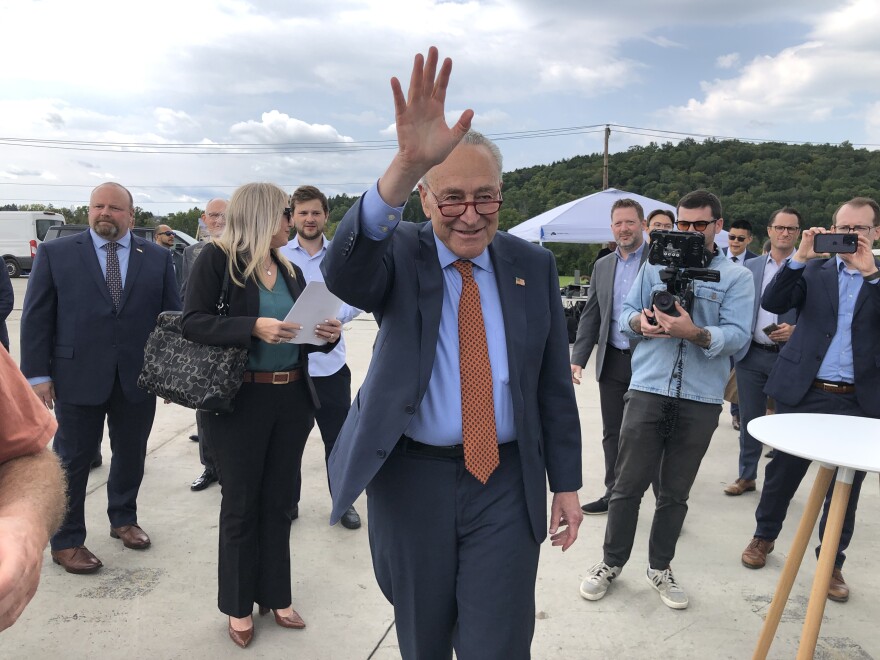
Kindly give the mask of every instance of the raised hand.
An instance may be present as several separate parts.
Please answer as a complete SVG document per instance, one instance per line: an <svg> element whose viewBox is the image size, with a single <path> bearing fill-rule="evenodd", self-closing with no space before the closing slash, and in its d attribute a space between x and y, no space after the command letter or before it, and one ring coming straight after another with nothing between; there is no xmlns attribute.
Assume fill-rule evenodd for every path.
<svg viewBox="0 0 880 660"><path fill-rule="evenodd" d="M396 77L391 79L398 141L398 152L379 182L379 195L390 205L398 206L405 201L421 177L430 169L444 160L468 131L474 114L470 109L464 111L455 125L450 128L445 120L445 104L446 92L452 68L452 61L447 57L437 72L437 65L439 57L436 47L430 47L427 58L420 54L415 55L408 93L405 98L400 83Z"/></svg>

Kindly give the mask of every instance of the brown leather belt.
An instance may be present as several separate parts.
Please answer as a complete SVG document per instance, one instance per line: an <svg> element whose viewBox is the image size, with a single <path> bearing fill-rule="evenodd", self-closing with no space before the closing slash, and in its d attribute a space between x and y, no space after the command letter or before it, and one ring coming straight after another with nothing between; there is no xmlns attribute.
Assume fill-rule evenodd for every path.
<svg viewBox="0 0 880 660"><path fill-rule="evenodd" d="M850 383L834 382L825 381L817 379L813 381L812 387L829 393L842 394L849 394L855 392L855 385Z"/></svg>
<svg viewBox="0 0 880 660"><path fill-rule="evenodd" d="M303 372L302 368L297 368L289 371L273 372L257 372L245 371L243 377L243 383L271 384L275 385L286 384L300 380L303 376Z"/></svg>

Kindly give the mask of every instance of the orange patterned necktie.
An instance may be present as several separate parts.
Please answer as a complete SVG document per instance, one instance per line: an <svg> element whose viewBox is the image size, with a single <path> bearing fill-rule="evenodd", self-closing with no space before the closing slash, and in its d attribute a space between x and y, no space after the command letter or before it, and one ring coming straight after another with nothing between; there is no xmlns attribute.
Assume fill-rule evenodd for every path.
<svg viewBox="0 0 880 660"><path fill-rule="evenodd" d="M492 378L485 328L480 301L479 288L473 276L473 265L470 261L458 260L452 264L460 272L462 279L462 289L458 315L463 437L465 468L484 485L499 464L499 454L495 418Z"/></svg>

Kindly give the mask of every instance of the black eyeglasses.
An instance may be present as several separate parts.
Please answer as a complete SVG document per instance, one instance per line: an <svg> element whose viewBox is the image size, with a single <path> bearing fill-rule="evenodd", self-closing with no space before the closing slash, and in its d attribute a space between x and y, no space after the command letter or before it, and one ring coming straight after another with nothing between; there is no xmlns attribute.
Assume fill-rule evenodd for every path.
<svg viewBox="0 0 880 660"><path fill-rule="evenodd" d="M691 222L679 220L676 223L676 227L681 231L690 231L692 226L695 231L703 231L711 224L717 222L715 218L710 220L703 220Z"/></svg>
<svg viewBox="0 0 880 660"><path fill-rule="evenodd" d="M157 235L172 236L174 236L174 232L169 230L169 231L160 232L156 232Z"/></svg>
<svg viewBox="0 0 880 660"><path fill-rule="evenodd" d="M748 238L741 236L728 235L728 239L731 241L741 242L745 242Z"/></svg>
<svg viewBox="0 0 880 660"><path fill-rule="evenodd" d="M504 199L492 200L484 200L468 202L460 202L440 203L439 199L426 185L425 187L435 198L437 202L437 206L443 216L449 218L457 218L462 216L466 211L468 206L473 206L477 214L484 215L491 215L498 212Z"/></svg>

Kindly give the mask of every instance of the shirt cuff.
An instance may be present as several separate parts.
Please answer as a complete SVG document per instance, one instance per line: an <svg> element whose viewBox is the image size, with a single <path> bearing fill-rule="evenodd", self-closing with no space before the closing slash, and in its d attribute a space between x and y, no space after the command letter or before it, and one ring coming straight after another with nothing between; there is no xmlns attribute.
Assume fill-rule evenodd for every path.
<svg viewBox="0 0 880 660"><path fill-rule="evenodd" d="M713 326L703 328L710 333L710 343L708 347L703 349L708 358L713 358L719 355L724 345L724 334L720 327Z"/></svg>
<svg viewBox="0 0 880 660"><path fill-rule="evenodd" d="M32 387L40 384L53 381L51 377L45 376L47 377L35 377L26 379Z"/></svg>
<svg viewBox="0 0 880 660"><path fill-rule="evenodd" d="M389 206L381 197L378 191L378 180L363 196L361 204L361 229L364 235L373 240L378 241L388 239L401 220L404 206L398 207Z"/></svg>
<svg viewBox="0 0 880 660"><path fill-rule="evenodd" d="M800 270L806 268L806 263L797 262L791 259L785 265L791 270Z"/></svg>

